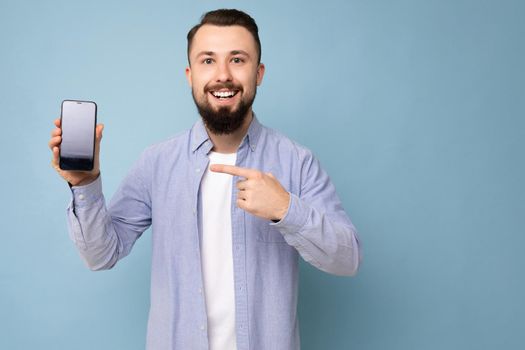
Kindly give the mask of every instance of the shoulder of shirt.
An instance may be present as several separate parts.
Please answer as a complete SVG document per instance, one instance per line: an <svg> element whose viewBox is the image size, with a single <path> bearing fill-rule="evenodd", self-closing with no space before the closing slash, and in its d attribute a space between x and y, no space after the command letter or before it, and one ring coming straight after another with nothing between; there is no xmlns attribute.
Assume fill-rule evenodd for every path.
<svg viewBox="0 0 525 350"><path fill-rule="evenodd" d="M299 159L305 159L314 158L313 152L310 149L285 135L281 132L272 128L263 125L267 139L265 142L268 144L274 145L279 148L280 152L287 152L285 151L294 152Z"/></svg>

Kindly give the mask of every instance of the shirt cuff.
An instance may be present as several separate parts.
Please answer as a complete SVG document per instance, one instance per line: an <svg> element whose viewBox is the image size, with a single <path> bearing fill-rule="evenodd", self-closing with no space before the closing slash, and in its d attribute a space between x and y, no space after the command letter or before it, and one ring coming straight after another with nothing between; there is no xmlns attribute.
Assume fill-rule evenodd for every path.
<svg viewBox="0 0 525 350"><path fill-rule="evenodd" d="M294 194L290 193L290 201L288 209L284 217L278 222L270 223L270 225L276 228L284 235L299 232L304 226L307 223L309 210L310 208Z"/></svg>
<svg viewBox="0 0 525 350"><path fill-rule="evenodd" d="M71 189L73 197L73 204L75 208L88 207L97 201L102 197L102 187L101 176L99 175L94 181L89 184L81 186L71 186Z"/></svg>

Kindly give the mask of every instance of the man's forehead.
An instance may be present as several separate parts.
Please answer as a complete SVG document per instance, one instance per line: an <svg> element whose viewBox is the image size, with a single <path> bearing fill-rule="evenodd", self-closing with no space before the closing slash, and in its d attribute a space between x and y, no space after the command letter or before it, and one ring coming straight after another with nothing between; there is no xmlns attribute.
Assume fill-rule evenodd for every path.
<svg viewBox="0 0 525 350"><path fill-rule="evenodd" d="M251 33L245 28L239 25L227 26L220 26L205 24L199 28L195 35L191 46L191 50L193 54L201 52L213 52L218 53L231 52L236 50L243 51L253 54L256 52L255 41Z"/></svg>

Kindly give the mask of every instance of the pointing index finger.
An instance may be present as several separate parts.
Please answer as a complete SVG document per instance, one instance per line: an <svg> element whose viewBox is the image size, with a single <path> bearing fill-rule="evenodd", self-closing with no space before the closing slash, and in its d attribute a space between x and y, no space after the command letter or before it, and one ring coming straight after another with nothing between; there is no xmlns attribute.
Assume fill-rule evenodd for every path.
<svg viewBox="0 0 525 350"><path fill-rule="evenodd" d="M230 165L222 164L213 164L210 166L210 170L216 172L229 174L231 175L243 177L248 179L252 177L256 174L258 173L258 171L251 169L234 166Z"/></svg>

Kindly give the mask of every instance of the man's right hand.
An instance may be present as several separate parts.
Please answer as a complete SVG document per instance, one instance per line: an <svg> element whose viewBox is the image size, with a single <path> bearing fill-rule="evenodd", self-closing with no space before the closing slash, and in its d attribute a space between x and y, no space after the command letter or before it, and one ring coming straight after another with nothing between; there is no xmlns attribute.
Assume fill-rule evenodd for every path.
<svg viewBox="0 0 525 350"><path fill-rule="evenodd" d="M59 168L59 149L62 139L61 121L59 118L54 121L55 128L51 133L51 138L49 142L49 147L51 150L53 155L51 164L61 177L73 186L79 186L86 185L96 180L100 173L99 155L100 149L100 144L102 137L102 133L104 125L99 123L96 127L95 154L93 171L66 171Z"/></svg>

